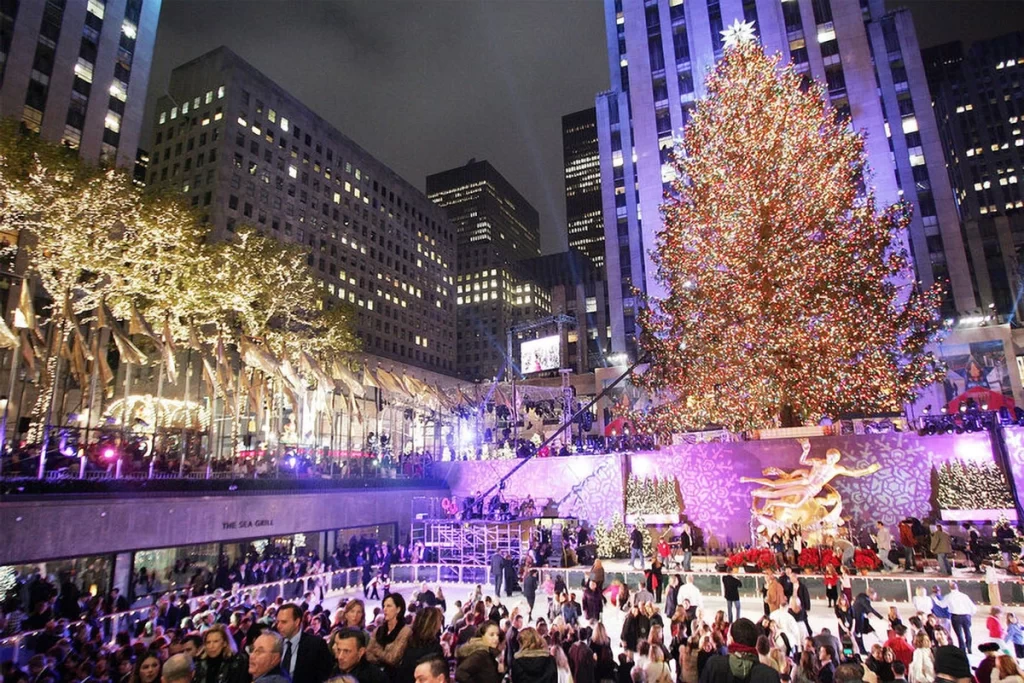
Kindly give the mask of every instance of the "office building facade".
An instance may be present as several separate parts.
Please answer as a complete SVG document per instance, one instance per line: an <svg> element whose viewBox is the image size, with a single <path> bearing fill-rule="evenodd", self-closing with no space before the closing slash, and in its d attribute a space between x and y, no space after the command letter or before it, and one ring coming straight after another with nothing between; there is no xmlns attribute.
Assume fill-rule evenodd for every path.
<svg viewBox="0 0 1024 683"><path fill-rule="evenodd" d="M579 249L599 269L603 268L605 256L603 211L601 193L600 158L598 143L596 109L594 107L563 116L562 123L565 192L566 200L566 223L569 249Z"/></svg>
<svg viewBox="0 0 1024 683"><path fill-rule="evenodd" d="M544 255L524 262L533 274L536 283L551 293L551 313L572 316L576 321L575 326L564 331L564 367L571 368L576 374L583 374L608 365L610 356L607 287L600 268L580 249L570 247L567 251Z"/></svg>
<svg viewBox="0 0 1024 683"><path fill-rule="evenodd" d="M663 295L650 257L661 225L660 206L673 174L668 158L697 100L705 95L704 76L722 55L722 29L736 21L753 23L759 40L768 53L781 52L784 63L793 62L797 71L824 84L830 106L851 116L853 128L863 131L872 184L881 205L905 199L915 207L906 244L924 286L949 279L947 312L970 310L976 305L958 220L930 102L924 71L910 15L905 11L885 13L883 0L661 0L606 0L605 8L611 89L596 98L605 235L606 267L610 302L613 351L636 357L636 289L654 296Z"/></svg>
<svg viewBox="0 0 1024 683"><path fill-rule="evenodd" d="M0 116L14 118L49 141L60 142L78 150L84 160L95 163L100 161L131 169L135 163L141 135L151 62L162 0L3 0L0 4Z"/></svg>
<svg viewBox="0 0 1024 683"><path fill-rule="evenodd" d="M443 212L421 192L233 52L223 46L174 69L166 96L159 98L149 149L147 185L179 190L211 222L213 239L230 239L240 225L248 224L264 235L305 247L309 252L308 262L324 290L325 306L348 304L357 311L356 332L368 354L443 373L455 371L455 232Z"/></svg>
<svg viewBox="0 0 1024 683"><path fill-rule="evenodd" d="M472 160L465 165L431 175L426 178L426 195L445 210L458 235L456 293L458 310L457 355L457 374L464 379L485 380L505 376L507 368L507 331L516 324L550 314L550 292L533 282L530 271L519 264L522 260L539 256L539 217L535 208L487 161Z"/></svg>
<svg viewBox="0 0 1024 683"><path fill-rule="evenodd" d="M965 238L981 311L998 317L999 322L1020 323L1017 300L1021 284L1018 255L1024 244L1024 121L1024 33L1018 32L972 44L966 51L959 41L924 50L923 55L954 194L963 223Z"/></svg>

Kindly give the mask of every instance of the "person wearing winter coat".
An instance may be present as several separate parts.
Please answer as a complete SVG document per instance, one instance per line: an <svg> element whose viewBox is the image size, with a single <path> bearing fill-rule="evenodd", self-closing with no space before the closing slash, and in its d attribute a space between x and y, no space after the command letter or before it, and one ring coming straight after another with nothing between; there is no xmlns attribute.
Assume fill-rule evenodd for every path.
<svg viewBox="0 0 1024 683"><path fill-rule="evenodd" d="M637 652L638 643L640 639L640 625L641 617L638 605L633 605L630 609L624 620L620 638L622 643L622 647L626 652L631 653Z"/></svg>
<svg viewBox="0 0 1024 683"><path fill-rule="evenodd" d="M457 683L501 683L503 678L503 667L498 656L498 650L500 638L498 624L489 621L481 624L477 632L477 636L456 650L457 664L455 679Z"/></svg>
<svg viewBox="0 0 1024 683"><path fill-rule="evenodd" d="M558 683L558 672L555 660L546 647L543 639L534 627L528 627L519 632L520 649L514 656L511 667L511 683Z"/></svg>
<svg viewBox="0 0 1024 683"><path fill-rule="evenodd" d="M539 581L538 571L535 569L530 569L524 579L523 586L523 595L527 602L529 610L528 613L528 620L532 620L532 615L537 593Z"/></svg>
<svg viewBox="0 0 1024 683"><path fill-rule="evenodd" d="M582 603L584 614L589 621L594 622L600 620L603 608L603 604L605 599L596 581L591 579L588 586L583 592Z"/></svg>
<svg viewBox="0 0 1024 683"><path fill-rule="evenodd" d="M246 654L237 652L234 639L230 637L225 626L221 624L214 624L203 635L204 648L203 653L197 660L194 679L195 683L249 683L248 665L248 658Z"/></svg>

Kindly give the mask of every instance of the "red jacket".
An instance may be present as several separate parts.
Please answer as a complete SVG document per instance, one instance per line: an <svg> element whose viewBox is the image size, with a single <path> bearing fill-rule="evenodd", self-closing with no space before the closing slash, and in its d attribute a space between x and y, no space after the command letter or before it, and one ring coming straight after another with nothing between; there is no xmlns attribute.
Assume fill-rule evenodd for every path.
<svg viewBox="0 0 1024 683"><path fill-rule="evenodd" d="M884 647L891 648L894 654L895 660L902 662L909 671L913 656L913 649L906 639L893 633L884 644Z"/></svg>

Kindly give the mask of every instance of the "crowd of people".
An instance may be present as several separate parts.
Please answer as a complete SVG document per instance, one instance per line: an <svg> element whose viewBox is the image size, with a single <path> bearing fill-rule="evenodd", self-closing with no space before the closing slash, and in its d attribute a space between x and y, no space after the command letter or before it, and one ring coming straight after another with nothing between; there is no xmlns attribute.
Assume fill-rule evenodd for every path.
<svg viewBox="0 0 1024 683"><path fill-rule="evenodd" d="M324 594L309 589L297 596L256 597L244 587L249 567L232 567L240 580L229 590L218 589L209 600L161 599L141 620L116 622L112 632L95 612L69 627L69 617L49 622L25 644L33 654L24 663L3 665L3 683L293 683L322 683L339 680L362 683L442 683L453 679L459 683L607 683L853 683L941 683L946 680L968 683L1019 683L1016 657L1024 655L1024 631L1015 617L994 607L986 622L990 639L976 649L986 654L974 673L966 656L973 651L969 624L976 605L951 582L944 596L937 585L931 595L918 594L906 619L893 606L884 616L872 606L877 597L870 589L853 597L848 590L826 597L836 620L815 633L810 624L811 593L798 574L769 572L762 598L764 611L753 620L740 616L740 579L729 574L721 584L727 608L712 613L692 574L670 574L664 584L650 571L635 587L611 580L598 560L577 589L566 585L561 573L545 576L536 568L528 569L522 585L505 586L506 594L522 591L526 609L502 602L500 581L491 597L478 585L460 600L448 601L440 587L421 585L407 600L400 592L385 592L380 607L371 608L361 599L343 599L332 612L324 608ZM361 548L357 538L355 554L387 559L385 547ZM39 603L53 599L38 581L26 589ZM621 630L609 633L609 611L621 611ZM119 598L115 592L106 608L117 611Z"/></svg>
<svg viewBox="0 0 1024 683"><path fill-rule="evenodd" d="M1024 627L994 602L985 622L988 638L975 648L970 624L979 607L953 583L918 589L908 613L891 606L884 615L876 609L877 594L868 589L854 595L852 576L843 568L826 570L823 599L829 614L825 628L811 628L812 590L792 567L766 572L759 613L752 619L742 617L742 581L734 572L720 577L725 609L712 612L684 553L676 555L678 574L661 543L647 556L639 529L630 538L644 574L638 584L610 577L597 559L579 586L567 586L565 573L540 570L543 535L523 559L501 554L492 557L493 597L479 586L452 602L439 585L422 585L408 597L391 589L391 565L424 561L424 548L385 543L367 535L354 535L324 558L304 550L296 555L273 545L212 567L180 561L164 573L139 567L126 597L115 590L101 597L81 590L83 580L102 582L102 578L65 575L55 581L35 573L20 578L3 603L0 630L7 634L34 631L23 643L32 656L3 666L3 683L289 683L322 683L335 679L365 683L507 682L512 683L782 683L945 683L1019 683L1015 660L1024 655ZM363 599L343 599L334 610L327 609L324 570L360 567ZM776 538L783 565L795 563L799 533ZM591 541L586 524L562 534L567 547L583 547ZM139 605L133 601L146 594L153 604L136 618L109 616ZM695 546L699 532L682 526L679 549ZM977 651L986 654L975 672L967 656ZM278 581L284 582L277 592L249 588ZM882 549L886 542L883 524L872 539ZM508 601L521 593L525 606Z"/></svg>
<svg viewBox="0 0 1024 683"><path fill-rule="evenodd" d="M101 562L92 562L81 571L65 570L54 576L43 575L37 566L13 577L13 583L0 598L0 635L5 636L42 629L61 620L72 621L82 618L104 622L104 616L148 605L165 613L171 606L183 604L192 596L208 595L218 591L224 594L239 592L252 598L246 587L281 582L281 587L267 591L273 596L289 598L312 594L322 597L329 588L322 579L324 573L340 569L360 568L364 590L367 594L380 577L389 577L393 565L423 563L425 555L423 544L392 544L368 534L353 535L324 558L309 550L293 554L281 546L268 545L259 553L252 547L242 556L232 561L222 556L215 566L199 561L180 559L165 570L142 566L134 570L125 593L116 588L105 594L92 594L92 589L109 585L109 571Z"/></svg>

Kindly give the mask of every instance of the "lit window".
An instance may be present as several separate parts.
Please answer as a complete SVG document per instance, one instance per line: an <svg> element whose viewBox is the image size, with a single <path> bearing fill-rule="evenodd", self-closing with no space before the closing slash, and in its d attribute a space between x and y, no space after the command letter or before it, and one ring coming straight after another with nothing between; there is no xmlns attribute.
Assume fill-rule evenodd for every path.
<svg viewBox="0 0 1024 683"><path fill-rule="evenodd" d="M172 120L176 119L178 114L178 110L176 106L172 108L170 117Z"/></svg>
<svg viewBox="0 0 1024 683"><path fill-rule="evenodd" d="M275 110L271 109L269 109L268 114L268 120L273 123L277 121L277 114Z"/></svg>
<svg viewBox="0 0 1024 683"><path fill-rule="evenodd" d="M184 115L188 113L189 109L189 102L187 101L181 105L181 111L182 115Z"/></svg>
<svg viewBox="0 0 1024 683"><path fill-rule="evenodd" d="M240 116L237 120L238 125L244 128L247 128L248 126L246 119Z"/></svg>
<svg viewBox="0 0 1024 683"><path fill-rule="evenodd" d="M114 132L120 132L121 116L115 112L108 110L105 120L105 128L106 128Z"/></svg>
<svg viewBox="0 0 1024 683"><path fill-rule="evenodd" d="M333 195L333 199L334 203L339 204L340 204L341 200L341 196L339 192L334 192Z"/></svg>
<svg viewBox="0 0 1024 683"><path fill-rule="evenodd" d="M818 31L817 38L819 44L828 42L836 39L835 29L822 29Z"/></svg>
<svg viewBox="0 0 1024 683"><path fill-rule="evenodd" d="M224 98L226 91L226 87L222 85L218 87L217 94L217 98L220 99Z"/></svg>
<svg viewBox="0 0 1024 683"><path fill-rule="evenodd" d="M103 0L89 0L87 6L87 11L100 19L104 19L105 7Z"/></svg>
<svg viewBox="0 0 1024 683"><path fill-rule="evenodd" d="M204 103L207 104L211 103L213 99L214 94L213 91L207 91L204 98Z"/></svg>
<svg viewBox="0 0 1024 683"><path fill-rule="evenodd" d="M122 25L122 32L127 38L131 39L135 39L137 36L137 26L130 22L125 20Z"/></svg>
<svg viewBox="0 0 1024 683"><path fill-rule="evenodd" d="M279 124L281 129L285 132L289 132L289 120L285 117L281 117Z"/></svg>
<svg viewBox="0 0 1024 683"><path fill-rule="evenodd" d="M164 124L166 121L167 117L167 113L165 112L161 112L159 119L159 124Z"/></svg>
<svg viewBox="0 0 1024 683"><path fill-rule="evenodd" d="M109 94L113 97L123 102L127 99L126 85L118 80L113 80L109 89Z"/></svg>
<svg viewBox="0 0 1024 683"><path fill-rule="evenodd" d="M926 164L923 154L910 154L910 162L911 166L921 166Z"/></svg>
<svg viewBox="0 0 1024 683"><path fill-rule="evenodd" d="M297 178L297 169L294 165L289 165L288 169L288 173L291 178Z"/></svg>
<svg viewBox="0 0 1024 683"><path fill-rule="evenodd" d="M92 63L80 57L74 68L74 71L77 76L88 83L92 83L93 77L93 67ZM176 110L172 110L172 119L176 117Z"/></svg>
<svg viewBox="0 0 1024 683"><path fill-rule="evenodd" d="M916 117L911 116L902 119L902 127L904 134L914 133L918 131L918 123Z"/></svg>

